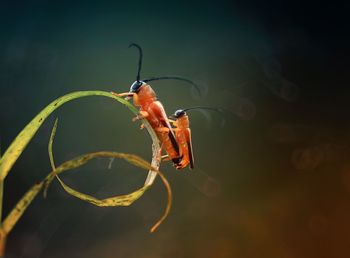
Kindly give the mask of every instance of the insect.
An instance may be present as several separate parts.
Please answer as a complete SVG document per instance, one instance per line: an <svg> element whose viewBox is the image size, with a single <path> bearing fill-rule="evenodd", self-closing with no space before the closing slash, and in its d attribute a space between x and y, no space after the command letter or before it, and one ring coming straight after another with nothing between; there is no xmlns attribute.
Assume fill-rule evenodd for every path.
<svg viewBox="0 0 350 258"><path fill-rule="evenodd" d="M172 116L169 117L174 118L169 120L174 127L173 129L175 132L176 139L179 146L179 154L181 158L180 162L173 164L178 169L182 169L189 165L190 169L194 169L194 160L193 149L192 145L191 132L189 118L186 111L193 110L201 110L205 109L220 112L223 110L217 108L205 107L191 107L193 108L182 109L176 110Z"/></svg>
<svg viewBox="0 0 350 258"><path fill-rule="evenodd" d="M131 86L129 92L123 93L112 93L120 97L126 97L126 99L130 99L132 97L135 106L139 107L139 115L133 118L133 122L144 118L147 120L155 131L161 144L161 151L165 150L168 159L171 159L174 164L179 164L181 160L179 153L179 146L176 137L168 119L166 112L161 102L157 100L156 94L148 83L148 82L157 80L170 79L185 81L192 84L200 92L198 85L188 79L176 76L170 76L156 77L140 80L140 73L141 71L143 54L142 49L139 45L133 43L128 47L136 47L139 51L139 60L136 81Z"/></svg>

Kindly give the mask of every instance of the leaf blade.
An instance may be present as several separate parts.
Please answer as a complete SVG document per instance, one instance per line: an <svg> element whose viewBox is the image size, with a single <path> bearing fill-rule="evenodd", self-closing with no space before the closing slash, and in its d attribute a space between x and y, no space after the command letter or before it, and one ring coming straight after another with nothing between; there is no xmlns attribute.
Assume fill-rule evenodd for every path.
<svg viewBox="0 0 350 258"><path fill-rule="evenodd" d="M103 96L111 98L116 100L121 103L125 105L135 114L138 112L136 108L127 101L109 92L101 91L80 91L76 92L70 93L58 98L45 107L42 111L33 118L17 136L8 148L3 155L0 160L0 180L4 180L8 173L27 145L32 138L45 120L50 114L63 104L72 100L84 97L95 96Z"/></svg>

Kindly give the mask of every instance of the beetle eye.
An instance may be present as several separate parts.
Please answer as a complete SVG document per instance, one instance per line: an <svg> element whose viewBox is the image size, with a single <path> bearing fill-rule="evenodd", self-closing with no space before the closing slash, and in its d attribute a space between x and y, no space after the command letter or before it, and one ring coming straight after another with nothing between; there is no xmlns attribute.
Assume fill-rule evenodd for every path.
<svg viewBox="0 0 350 258"><path fill-rule="evenodd" d="M145 84L141 81L136 81L131 85L130 90L130 92L133 93L137 93L142 85Z"/></svg>

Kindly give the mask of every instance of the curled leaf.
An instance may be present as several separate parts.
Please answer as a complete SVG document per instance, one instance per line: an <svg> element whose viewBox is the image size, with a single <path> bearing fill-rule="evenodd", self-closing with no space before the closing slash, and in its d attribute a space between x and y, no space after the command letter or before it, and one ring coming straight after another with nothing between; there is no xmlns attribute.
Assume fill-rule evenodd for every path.
<svg viewBox="0 0 350 258"><path fill-rule="evenodd" d="M42 188L43 186L43 181L32 186L25 194L16 205L8 215L3 222L2 227L2 229L5 234L5 235L9 233L22 215L26 209L38 193Z"/></svg>
<svg viewBox="0 0 350 258"><path fill-rule="evenodd" d="M48 116L55 110L62 105L67 102L78 98L92 96L103 96L107 97L112 98L125 105L135 114L137 114L138 110L127 101L109 92L99 91L78 91L63 96L53 101L47 106L36 116L27 125L18 135L3 155L0 160L0 180L4 180L7 175L12 167L27 145L32 138Z"/></svg>
<svg viewBox="0 0 350 258"><path fill-rule="evenodd" d="M127 154L105 153L103 152L82 156L66 162L55 169L52 153L50 159L54 171L49 174L45 179L28 190L5 219L0 230L0 241L4 246L4 240L31 202L45 185L46 188L56 175L70 169L73 169L83 165L91 159L97 157L105 157L103 156L124 158L134 165L149 169L148 175L143 187L127 196L127 201L123 204L130 202L130 204L141 196L155 180L157 174L159 174L168 191L168 203L165 212L160 221L163 221L170 209L171 203L171 190L169 185L164 176L158 170L160 162L160 156L156 154L160 151L159 141L154 131L147 121L143 119L142 122L145 126L151 137L153 142L152 149L153 150L152 165L141 159L136 158ZM49 115L59 107L69 101L83 97L94 96L102 96L114 99L127 106L127 108L135 114L139 111L131 104L125 100L109 92L99 91L78 91L63 96L53 101L47 106L26 125L7 149L3 156L0 157L0 183L2 187L5 178L15 163L37 131ZM49 149L52 148L52 143L57 125L56 121L49 144ZM108 201L114 203L118 203L118 201ZM0 206L2 203L2 198L0 198ZM64 189L69 190L68 185Z"/></svg>
<svg viewBox="0 0 350 258"><path fill-rule="evenodd" d="M76 190L75 190L67 185L57 176L57 178L61 185L67 193L74 196L79 199L83 200L100 207L126 206L128 206L132 204L135 200L139 199L148 188L148 186L144 186L141 188L129 194L124 195L120 195L103 199L98 199L90 195L82 193Z"/></svg>
<svg viewBox="0 0 350 258"><path fill-rule="evenodd" d="M153 171L159 175L166 189L168 197L167 198L167 205L165 209L164 213L157 223L151 228L151 232L154 232L158 227L165 219L169 213L171 207L172 199L172 193L171 188L169 183L165 177L160 171L155 169L148 162L137 156L132 154L121 153L115 152L108 152L105 151L101 152L89 153L65 162L54 170L47 176L46 180L49 182L56 176L64 172L81 166L85 164L89 161L96 158L106 157L110 157L119 158L123 159L129 163L144 169ZM95 205L103 207L112 206L126 206L131 204L139 198L149 187L147 185L129 194L108 198L101 200L86 194L84 194L75 190L63 183L63 181L59 179L61 184L66 192L82 200L87 201Z"/></svg>
<svg viewBox="0 0 350 258"><path fill-rule="evenodd" d="M75 168L80 164L82 165L94 158L98 157L121 158L134 165L141 168L152 171L160 175L161 179L165 186L168 193L168 202L164 213L160 220L149 231L154 232L159 225L165 220L170 210L172 198L171 188L167 180L162 173L152 166L148 162L137 156L132 154L119 153L115 152L99 152L87 154L65 163L58 168L55 167L52 147L57 127L58 119L56 119L49 139L48 149L50 161L53 171L48 175L44 192L45 196L48 187L55 175L56 177L63 188L67 193L79 199L100 207L123 206L128 206L141 197L144 193L151 185L145 185L139 189L128 194L115 196L103 199L98 199L90 195L78 191L65 184L59 177L58 174L68 169ZM64 170L59 169L64 165Z"/></svg>

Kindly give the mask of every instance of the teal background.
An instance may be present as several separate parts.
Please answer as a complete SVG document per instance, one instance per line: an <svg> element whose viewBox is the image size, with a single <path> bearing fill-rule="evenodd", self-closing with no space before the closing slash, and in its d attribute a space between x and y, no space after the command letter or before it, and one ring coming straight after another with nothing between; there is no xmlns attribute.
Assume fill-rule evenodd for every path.
<svg viewBox="0 0 350 258"><path fill-rule="evenodd" d="M67 195L56 182L50 189L47 200L38 196L8 237L7 257L223 257L335 258L349 256L350 175L349 150L349 34L347 12L349 4L337 3L321 4L272 1L265 3L250 1L146 1L95 1L56 2L48 1L0 1L0 127L1 147L4 151L23 127L47 104L61 95L78 90L128 91L136 75L138 55L136 49L127 49L131 41L140 44L144 51L142 77L173 75L183 76L199 83L204 94L199 97L187 83L175 81L156 81L152 85L169 114L180 108L202 105L226 109L225 113L195 112L190 114L196 170L177 171L169 164L161 165L171 184L174 203L169 217L156 233L150 234L148 230L162 213L166 202L166 193L159 180L143 197L130 207L98 208ZM54 148L57 164L84 153L105 150L135 153L146 159L151 157L150 137L131 121L133 115L124 107L107 98L91 97L66 104L47 120L13 168L5 183L5 215L26 190L50 171L47 145L54 118L60 118ZM61 177L71 186L100 198L130 192L143 184L146 173L116 159L108 170L109 160L100 159Z"/></svg>

